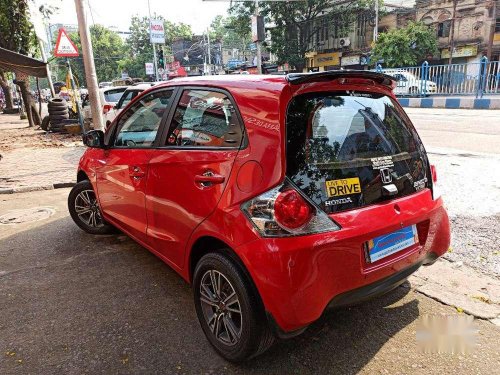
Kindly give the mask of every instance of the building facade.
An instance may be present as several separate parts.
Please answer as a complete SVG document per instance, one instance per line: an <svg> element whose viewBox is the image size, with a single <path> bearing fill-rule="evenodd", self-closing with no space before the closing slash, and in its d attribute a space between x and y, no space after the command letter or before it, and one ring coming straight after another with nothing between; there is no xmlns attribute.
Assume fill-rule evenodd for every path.
<svg viewBox="0 0 500 375"><path fill-rule="evenodd" d="M305 37L309 41L308 48L310 52L306 53L306 71L321 71L341 69L367 69L374 36L375 20L375 13L372 8L360 11L346 22L339 19L333 19L327 15L311 21L306 25L306 33L312 33L313 37ZM405 27L410 20L415 20L415 8L407 6L408 2L402 2L406 5L386 6L381 9L378 26L378 32L384 32L396 28Z"/></svg>
<svg viewBox="0 0 500 375"><path fill-rule="evenodd" d="M416 19L434 28L438 37L439 49L438 55L434 57L434 63L448 63L450 55L450 49L453 48L452 57L454 63L470 63L479 62L483 56L489 56L491 60L498 61L500 53L500 1L490 0L416 0Z"/></svg>

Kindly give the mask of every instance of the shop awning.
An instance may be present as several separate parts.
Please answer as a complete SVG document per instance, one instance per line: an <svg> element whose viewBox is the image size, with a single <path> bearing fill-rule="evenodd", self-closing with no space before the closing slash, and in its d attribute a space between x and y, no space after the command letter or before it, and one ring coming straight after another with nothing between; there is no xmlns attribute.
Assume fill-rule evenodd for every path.
<svg viewBox="0 0 500 375"><path fill-rule="evenodd" d="M8 72L23 73L27 75L42 78L47 77L46 64L40 60L34 59L24 55L16 53L12 51L2 48L0 48L0 69L4 70Z"/></svg>

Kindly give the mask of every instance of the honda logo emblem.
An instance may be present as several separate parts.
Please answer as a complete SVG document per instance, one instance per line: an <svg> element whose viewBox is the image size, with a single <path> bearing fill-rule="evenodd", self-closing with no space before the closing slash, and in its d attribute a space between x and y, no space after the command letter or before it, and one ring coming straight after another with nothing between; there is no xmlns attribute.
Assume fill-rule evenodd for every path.
<svg viewBox="0 0 500 375"><path fill-rule="evenodd" d="M387 184L392 182L392 179L391 170L387 168L381 168L380 170L380 174L382 183Z"/></svg>

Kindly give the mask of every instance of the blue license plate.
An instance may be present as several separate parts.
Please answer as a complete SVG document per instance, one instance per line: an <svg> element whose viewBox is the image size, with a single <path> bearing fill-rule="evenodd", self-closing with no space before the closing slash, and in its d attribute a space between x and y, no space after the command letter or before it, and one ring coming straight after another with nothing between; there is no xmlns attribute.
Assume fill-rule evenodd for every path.
<svg viewBox="0 0 500 375"><path fill-rule="evenodd" d="M417 243L418 243L418 235L416 225L412 225L388 234L382 235L367 242L367 248L370 263L375 262L390 255L405 249Z"/></svg>

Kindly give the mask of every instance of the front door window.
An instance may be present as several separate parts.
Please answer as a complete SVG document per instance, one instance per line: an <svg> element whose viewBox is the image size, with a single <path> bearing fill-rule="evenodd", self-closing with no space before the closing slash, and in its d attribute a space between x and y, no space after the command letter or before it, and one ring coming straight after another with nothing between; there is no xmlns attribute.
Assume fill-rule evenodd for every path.
<svg viewBox="0 0 500 375"><path fill-rule="evenodd" d="M121 117L118 124L116 137L113 146L123 148L146 148L152 146L157 134L161 121L170 101L172 94L172 89L150 93L134 103Z"/></svg>

